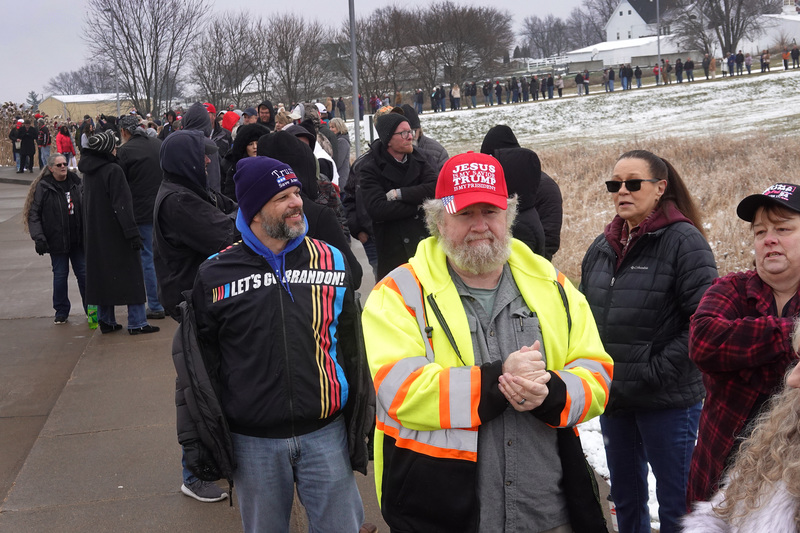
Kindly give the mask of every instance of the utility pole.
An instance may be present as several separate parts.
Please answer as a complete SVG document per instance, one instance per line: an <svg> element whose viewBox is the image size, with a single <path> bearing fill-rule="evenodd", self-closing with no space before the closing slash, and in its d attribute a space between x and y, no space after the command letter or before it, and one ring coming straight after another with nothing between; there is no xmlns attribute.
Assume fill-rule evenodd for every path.
<svg viewBox="0 0 800 533"><path fill-rule="evenodd" d="M356 158L360 157L360 117L358 95L357 55L356 48L356 33L354 7L354 0L349 0L350 33L351 49L352 72L353 100L352 108L355 140L355 150Z"/></svg>

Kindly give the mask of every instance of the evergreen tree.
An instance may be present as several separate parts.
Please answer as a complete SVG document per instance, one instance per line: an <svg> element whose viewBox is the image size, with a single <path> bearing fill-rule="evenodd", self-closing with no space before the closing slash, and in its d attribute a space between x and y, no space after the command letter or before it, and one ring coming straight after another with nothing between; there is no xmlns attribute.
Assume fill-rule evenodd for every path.
<svg viewBox="0 0 800 533"><path fill-rule="evenodd" d="M30 91L26 100L27 103L33 111L37 111L38 107L42 100L38 94L34 91Z"/></svg>

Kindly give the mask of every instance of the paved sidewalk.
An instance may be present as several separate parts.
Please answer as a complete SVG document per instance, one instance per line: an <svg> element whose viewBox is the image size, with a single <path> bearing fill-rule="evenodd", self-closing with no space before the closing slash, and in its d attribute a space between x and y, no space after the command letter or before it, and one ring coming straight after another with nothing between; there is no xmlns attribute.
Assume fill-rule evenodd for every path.
<svg viewBox="0 0 800 533"><path fill-rule="evenodd" d="M175 323L170 319L151 321L163 329L157 334L133 337L122 331L108 335L89 329L79 303L77 284L71 279L69 289L74 308L67 325L54 325L51 303L52 277L49 257L36 255L30 237L22 231L21 212L28 186L2 180L18 176L8 167L0 167L0 346L0 532L124 532L189 531L237 532L242 530L238 509L226 502L203 504L181 494L180 448L176 438L174 398L174 370L171 359L171 346ZM356 475L364 501L366 517L388 533L378 509L372 476ZM296 504L291 530L308 531L303 510ZM117 318L124 320L126 311L117 307ZM29 181L38 174L23 174ZM367 275L366 287L374 282Z"/></svg>

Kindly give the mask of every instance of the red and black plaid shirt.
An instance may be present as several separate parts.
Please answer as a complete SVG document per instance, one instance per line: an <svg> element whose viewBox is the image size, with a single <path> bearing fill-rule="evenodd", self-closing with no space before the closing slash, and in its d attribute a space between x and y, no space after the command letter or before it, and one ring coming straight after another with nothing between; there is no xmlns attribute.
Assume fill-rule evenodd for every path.
<svg viewBox="0 0 800 533"><path fill-rule="evenodd" d="M791 336L794 318L800 313L800 295L796 294L784 308L784 317L778 317L772 289L759 278L755 271L733 274L717 279L704 295L691 321L689 355L702 372L707 395L700 419L698 442L692 458L687 495L688 502L708 500L718 488L718 484L736 440L763 402L781 387L787 368L796 358L791 347Z"/></svg>

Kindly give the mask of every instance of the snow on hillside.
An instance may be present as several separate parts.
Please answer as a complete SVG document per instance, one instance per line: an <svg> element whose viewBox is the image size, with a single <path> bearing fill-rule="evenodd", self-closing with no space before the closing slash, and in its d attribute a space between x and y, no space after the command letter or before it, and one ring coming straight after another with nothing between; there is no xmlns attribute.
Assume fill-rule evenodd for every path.
<svg viewBox="0 0 800 533"><path fill-rule="evenodd" d="M656 87L651 85L628 91L603 92L599 86L593 86L590 96L576 97L574 88L564 90L564 98L484 108L482 94L478 98L478 109L439 113L425 112L420 119L426 134L442 143L451 155L469 150L478 151L485 133L497 123L511 126L521 144L534 149L586 142L615 142L627 139L678 136L702 137L713 134L734 134L757 130L769 130L778 135L793 131L800 111L800 71L794 70L723 79L719 75L716 81L706 82L700 69L695 82Z"/></svg>

